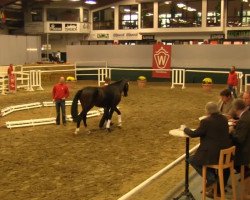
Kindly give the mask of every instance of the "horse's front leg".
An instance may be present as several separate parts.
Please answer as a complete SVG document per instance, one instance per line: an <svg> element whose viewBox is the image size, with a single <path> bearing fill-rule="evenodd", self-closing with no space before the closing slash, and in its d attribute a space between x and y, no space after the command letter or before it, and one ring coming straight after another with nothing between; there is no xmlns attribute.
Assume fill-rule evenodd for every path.
<svg viewBox="0 0 250 200"><path fill-rule="evenodd" d="M99 123L99 128L102 128L106 120L108 120L109 112L109 108L105 107L107 108L104 108L104 112L102 117Z"/></svg>
<svg viewBox="0 0 250 200"><path fill-rule="evenodd" d="M121 127L122 125L122 121L121 114L120 110L116 107L115 106L114 110L118 115L118 125L116 126Z"/></svg>

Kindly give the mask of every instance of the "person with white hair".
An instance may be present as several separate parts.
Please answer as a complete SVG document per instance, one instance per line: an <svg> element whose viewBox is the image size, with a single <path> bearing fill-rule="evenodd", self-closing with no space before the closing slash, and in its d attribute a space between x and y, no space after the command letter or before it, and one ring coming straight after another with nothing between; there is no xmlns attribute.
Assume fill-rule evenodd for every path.
<svg viewBox="0 0 250 200"><path fill-rule="evenodd" d="M218 164L219 160L220 150L228 148L232 146L232 142L230 138L229 131L228 121L226 117L220 113L219 109L216 103L212 102L208 102L205 107L205 109L207 116L205 119L201 120L198 128L194 131L189 128L182 126L183 131L190 137L194 138L196 137L200 137L200 145L194 155L190 156L189 162L202 177L202 165L209 165ZM209 197L213 196L213 192L212 188L213 184L217 182L218 178L216 174L214 169L208 168L207 171L207 184L206 182L207 190L207 196Z"/></svg>

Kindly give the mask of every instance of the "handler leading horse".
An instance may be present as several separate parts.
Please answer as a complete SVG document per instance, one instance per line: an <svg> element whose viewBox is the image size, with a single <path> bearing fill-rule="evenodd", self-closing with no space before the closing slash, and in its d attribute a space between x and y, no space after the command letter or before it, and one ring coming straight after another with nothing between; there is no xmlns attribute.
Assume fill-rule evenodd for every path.
<svg viewBox="0 0 250 200"><path fill-rule="evenodd" d="M123 91L125 98L128 94L128 91L129 87L128 80L123 79L121 80L113 83L107 86L103 87L87 87L82 89L77 92L73 100L71 110L71 114L74 121L77 122L77 127L75 131L76 135L79 131L80 124L81 120L83 120L85 128L87 127L86 118L88 111L95 106L104 108L104 114L100 122L99 126L102 127L105 121L106 120L107 120L106 127L110 132L110 126L112 115L115 110L118 114L118 126L121 126L121 113L118 109L117 106L121 100L121 96ZM78 101L79 99L83 110L82 111L78 116Z"/></svg>

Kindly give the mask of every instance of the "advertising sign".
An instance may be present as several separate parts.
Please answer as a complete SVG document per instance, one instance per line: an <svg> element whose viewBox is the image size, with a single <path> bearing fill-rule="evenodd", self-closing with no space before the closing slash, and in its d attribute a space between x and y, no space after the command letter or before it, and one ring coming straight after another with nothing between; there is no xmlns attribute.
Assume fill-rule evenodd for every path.
<svg viewBox="0 0 250 200"><path fill-rule="evenodd" d="M157 78L170 78L170 71L166 71L166 69L170 69L171 65L171 45L156 44L154 45L153 46L153 63L152 68L155 69L164 69L161 71L162 70L154 71L152 73L152 77Z"/></svg>
<svg viewBox="0 0 250 200"><path fill-rule="evenodd" d="M62 31L62 24L60 23L49 23L49 31L51 31L54 32L52 31L58 32Z"/></svg>
<svg viewBox="0 0 250 200"><path fill-rule="evenodd" d="M65 26L65 32L78 32L78 25L75 23L66 23Z"/></svg>

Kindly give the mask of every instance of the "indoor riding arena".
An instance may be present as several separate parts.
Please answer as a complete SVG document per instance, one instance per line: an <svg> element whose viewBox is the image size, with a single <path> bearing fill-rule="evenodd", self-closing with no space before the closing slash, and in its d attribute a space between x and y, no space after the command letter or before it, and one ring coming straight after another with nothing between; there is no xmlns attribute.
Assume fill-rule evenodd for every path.
<svg viewBox="0 0 250 200"><path fill-rule="evenodd" d="M66 127L62 125L58 126L54 124L30 127L7 129L4 125L6 121L26 120L40 118L54 117L56 112L54 107L37 108L14 112L1 118L1 158L1 199L117 199L134 187L173 161L185 152L185 139L169 136L169 130L178 128L181 124L185 124L193 128L197 126L199 122L198 118L204 114L204 104L209 101L217 101L219 92L225 86L221 85L216 86L211 92L207 92L202 89L200 84L187 86L184 90L180 88L171 89L169 83L147 83L146 88L140 88L135 81L131 81L127 98L123 96L119 106L122 113L122 128L116 127L117 121L117 116L114 112L112 130L111 134L104 129L100 130L98 126L101 116L94 117L87 120L91 134L87 134L81 124L79 135L73 135L77 124L69 122ZM9 94L0 98L1 108L13 105L47 101L51 101L51 91L53 85L59 77L55 78L55 82L44 83L44 90L32 92L19 90L16 94ZM135 199L161 199L172 187L183 179L184 167L180 166L176 168L147 193L141 195ZM73 98L77 90L85 86L96 85L95 81L79 81L75 83L69 83L70 91L69 100ZM198 140L192 139L191 146L197 145ZM70 106L67 106L67 114L70 114Z"/></svg>
<svg viewBox="0 0 250 200"><path fill-rule="evenodd" d="M164 200L189 200L220 199L215 197L215 187L210 188L213 196L209 195L208 185L189 163L189 156L193 155L202 144L199 138L188 137L185 127L195 130L210 116L204 106L209 102L217 103L222 99L221 92L229 87L233 90L228 92L242 99L249 92L250 80L250 4L249 0L174 0L170 1L146 0L0 0L0 200ZM233 167L228 183L223 186L221 175L217 181L220 185L221 199L250 200L250 179L244 169L249 169L249 164L242 164L240 173L234 175ZM81 119L79 132L73 111L77 106L80 117L83 110L88 108L89 104L103 104L99 107L95 106L87 113L87 128ZM58 101L66 103L66 123L56 120ZM57 99L55 93L55 86L60 92L68 87L69 94ZM236 81L232 88L228 81L233 68ZM111 119L105 116L116 107L120 110L121 116L115 111ZM232 126L231 120L225 120L226 127ZM235 159L224 159L232 166ZM101 120L106 119L103 127L98 127ZM91 96L88 100L84 91L91 91L87 97ZM118 105L113 102L122 97ZM250 138L250 130L246 138Z"/></svg>

